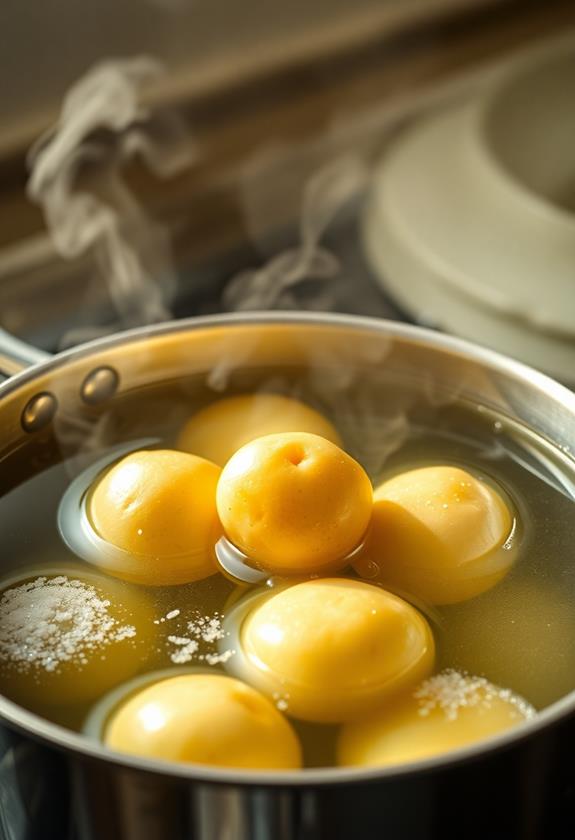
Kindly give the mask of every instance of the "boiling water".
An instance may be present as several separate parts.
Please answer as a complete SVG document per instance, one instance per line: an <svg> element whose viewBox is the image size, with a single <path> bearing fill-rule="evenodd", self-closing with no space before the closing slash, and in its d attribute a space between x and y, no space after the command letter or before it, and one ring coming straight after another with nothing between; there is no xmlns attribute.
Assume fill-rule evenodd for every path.
<svg viewBox="0 0 575 840"><path fill-rule="evenodd" d="M423 608L434 628L439 668L452 667L480 675L523 696L538 709L547 706L575 688L575 572L571 566L575 538L575 472L569 458L523 428L466 401L431 400L420 392L416 398L388 383L372 390L341 382L330 392L329 385L339 373L327 370L308 380L297 371L278 373L253 371L228 383L228 391L256 390L264 381L266 387L306 399L332 418L342 433L348 450L363 463L374 482L403 470L434 463L458 464L499 484L518 513L519 556L512 572L498 585L480 597L450 607ZM4 578L34 578L44 570L89 570L89 566L70 553L56 530L57 505L72 477L101 455L101 447L148 435L160 435L165 446L173 445L175 431L197 406L215 398L204 382L193 380L133 393L118 401L107 415L101 415L91 429L57 427L58 438L45 446L53 463L40 470L25 447L3 460L3 482L12 485L0 499L0 565ZM197 668L223 671L218 652L220 622L227 610L247 589L218 574L206 580L185 586L157 588L118 585L143 595L150 610L144 643L134 647L137 670L148 672ZM99 699L67 705L47 703L39 692L19 699L19 703L55 722L80 731ZM304 747L307 767L332 764L336 727L294 722ZM18 483L18 476L30 476Z"/></svg>

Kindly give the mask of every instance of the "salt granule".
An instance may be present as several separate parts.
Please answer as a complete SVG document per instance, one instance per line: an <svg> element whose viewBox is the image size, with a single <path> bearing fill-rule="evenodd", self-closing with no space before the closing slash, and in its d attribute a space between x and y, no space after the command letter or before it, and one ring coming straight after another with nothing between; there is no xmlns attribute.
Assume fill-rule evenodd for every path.
<svg viewBox="0 0 575 840"><path fill-rule="evenodd" d="M174 664L184 664L188 662L192 659L198 648L198 641L184 637L179 637L171 635L167 637L169 642L177 646L177 649L171 653L170 658Z"/></svg>
<svg viewBox="0 0 575 840"><path fill-rule="evenodd" d="M167 621L169 621L179 616L181 611L178 609L174 609L169 612L164 616L156 620L154 620L154 624L158 625Z"/></svg>
<svg viewBox="0 0 575 840"><path fill-rule="evenodd" d="M23 674L37 669L55 673L62 663L72 662L80 668L88 663L90 656L111 644L136 637L136 630L132 625L121 624L109 614L110 601L100 597L95 587L82 581L61 575L51 578L43 576L5 591L0 598L0 658Z"/></svg>
<svg viewBox="0 0 575 840"><path fill-rule="evenodd" d="M482 677L473 676L450 669L448 669L424 681L414 693L414 698L419 701L419 714L426 717L435 709L441 710L449 720L455 720L460 709L464 707L479 707L486 710L490 708L493 700L497 698L509 703L516 708L517 716L526 719L534 716L535 710L530 704L507 689L501 689Z"/></svg>
<svg viewBox="0 0 575 840"><path fill-rule="evenodd" d="M207 653L199 658L204 661L209 665L224 664L235 654L235 650L229 649L221 653Z"/></svg>

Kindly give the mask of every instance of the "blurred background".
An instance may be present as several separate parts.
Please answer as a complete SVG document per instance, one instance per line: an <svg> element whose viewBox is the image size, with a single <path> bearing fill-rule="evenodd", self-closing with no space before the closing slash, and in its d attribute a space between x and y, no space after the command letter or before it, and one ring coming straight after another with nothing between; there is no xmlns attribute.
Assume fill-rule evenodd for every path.
<svg viewBox="0 0 575 840"><path fill-rule="evenodd" d="M412 321L464 336L529 362L567 382L575 382L575 46L575 6L566 0L325 0L129 0L80 3L69 0L9 0L0 7L0 327L50 352L107 332L169 318L229 310L278 307L344 311Z"/></svg>

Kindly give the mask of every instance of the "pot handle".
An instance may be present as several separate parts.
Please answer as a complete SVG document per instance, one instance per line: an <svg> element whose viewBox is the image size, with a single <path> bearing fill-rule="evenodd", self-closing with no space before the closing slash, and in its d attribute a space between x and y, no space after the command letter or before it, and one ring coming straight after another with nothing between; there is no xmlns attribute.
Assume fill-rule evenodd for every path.
<svg viewBox="0 0 575 840"><path fill-rule="evenodd" d="M0 328L0 382L9 377L32 365L45 361L51 357L51 354L30 345Z"/></svg>

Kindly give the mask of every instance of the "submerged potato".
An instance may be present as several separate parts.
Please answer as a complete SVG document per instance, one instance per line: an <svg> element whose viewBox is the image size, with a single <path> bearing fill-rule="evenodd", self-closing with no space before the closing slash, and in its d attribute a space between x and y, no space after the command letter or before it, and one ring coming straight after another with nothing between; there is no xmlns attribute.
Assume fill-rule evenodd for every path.
<svg viewBox="0 0 575 840"><path fill-rule="evenodd" d="M301 749L296 735L288 722L269 700L250 687L232 678L221 675L188 674L165 679L141 690L124 702L112 716L105 730L104 739L107 746L119 751L151 758L224 767L274 770L299 768L301 764Z"/></svg>
<svg viewBox="0 0 575 840"><path fill-rule="evenodd" d="M88 515L95 530L102 539L125 553L109 562L103 552L101 565L116 576L147 585L168 585L185 583L207 577L215 572L214 545L221 533L216 508L216 487L221 471L218 466L206 460L187 453L168 450L143 450L129 454L107 471L94 487L88 500Z"/></svg>
<svg viewBox="0 0 575 840"><path fill-rule="evenodd" d="M262 393L241 395L221 399L200 410L190 418L181 430L178 440L178 447L223 466L237 450L254 439L265 435L288 432L304 432L316 434L340 445L340 437L333 424L311 407L295 399L283 395Z"/></svg>
<svg viewBox="0 0 575 840"><path fill-rule="evenodd" d="M19 581L5 589L0 598L0 688L7 696L29 707L70 705L93 699L136 674L145 662L153 630L153 609L143 592L97 574L70 572L59 574L48 572L31 579Z"/></svg>
<svg viewBox="0 0 575 840"><path fill-rule="evenodd" d="M394 765L431 757L471 744L502 732L533 716L534 709L521 698L509 691L498 688L483 678L465 675L451 670L432 677L413 691L384 706L375 713L346 725L340 733L338 748L338 761L339 765L380 766Z"/></svg>
<svg viewBox="0 0 575 840"><path fill-rule="evenodd" d="M326 723L347 720L374 708L385 698L427 676L433 667L434 645L431 631L425 619L408 603L376 586L342 578L329 578L303 582L266 597L247 615L240 628L239 649L226 665L235 675L249 682L269 696L281 699L289 715L305 720Z"/></svg>
<svg viewBox="0 0 575 840"><path fill-rule="evenodd" d="M509 541L514 525L513 516L500 494L492 487L459 468L450 466L432 466L403 473L385 482L376 489L371 527L363 550L353 566L361 576L400 590L431 604L451 604L477 596L499 582L509 570L515 558L514 546Z"/></svg>
<svg viewBox="0 0 575 840"><path fill-rule="evenodd" d="M345 565L347 555L357 547L366 533L372 510L372 488L369 479L361 466L336 445L316 435L301 433L286 433L258 438L240 449L224 467L217 489L217 509L225 532L230 541L249 557L254 565L273 572L291 574L336 570Z"/></svg>

